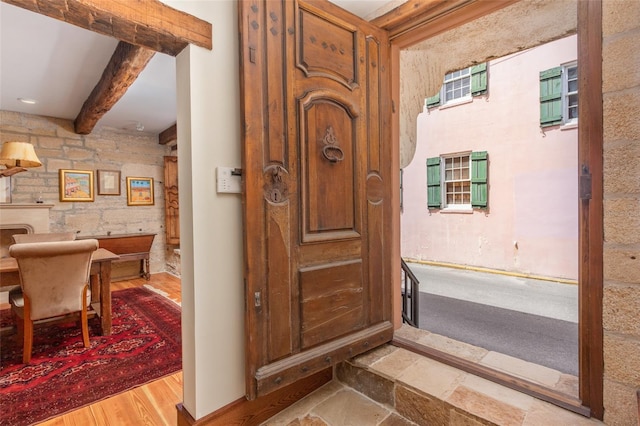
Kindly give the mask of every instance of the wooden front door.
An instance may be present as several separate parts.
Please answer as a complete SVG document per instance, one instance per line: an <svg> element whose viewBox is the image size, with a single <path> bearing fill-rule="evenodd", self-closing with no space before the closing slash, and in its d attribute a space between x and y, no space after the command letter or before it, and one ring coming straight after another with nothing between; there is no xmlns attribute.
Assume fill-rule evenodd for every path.
<svg viewBox="0 0 640 426"><path fill-rule="evenodd" d="M253 399L389 341L392 337L390 232L391 228L391 169L389 43L387 33L327 2L245 0L239 3L241 42L241 79L243 106L243 144L246 309L247 398Z"/></svg>

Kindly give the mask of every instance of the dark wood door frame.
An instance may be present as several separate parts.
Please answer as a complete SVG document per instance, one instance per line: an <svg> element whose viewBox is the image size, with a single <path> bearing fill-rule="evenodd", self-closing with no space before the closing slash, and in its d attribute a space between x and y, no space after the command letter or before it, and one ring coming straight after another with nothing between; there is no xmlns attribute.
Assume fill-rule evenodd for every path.
<svg viewBox="0 0 640 426"><path fill-rule="evenodd" d="M590 415L599 419L603 418L603 339L602 316L603 281L603 160L602 156L603 136L602 83L602 0L577 1L578 27L578 72L580 76L579 88L578 161L580 169L579 231L579 387L580 391L579 400L562 395L540 386L488 369L483 369L455 357L398 339L393 339L396 344L421 353L457 367L585 415ZM403 32L395 37L391 34L392 93L393 105L399 105L400 51L428 38L471 21L496 10L495 4L490 7L488 1L482 10L482 2L473 2L454 11L438 11L439 15L427 16L424 22L410 29L403 27ZM393 256L400 259L400 198L398 173L393 184ZM395 170L399 170L399 111L394 107L392 127L393 155L391 159ZM399 290L394 292L394 306L399 306ZM395 312L394 319L397 327L400 323L400 313ZM397 269L392 276L400 278L398 261ZM394 289L400 289L399 283L395 283ZM385 22L383 17L373 21ZM505 1L502 7L513 3ZM413 18L408 15L404 18L408 21Z"/></svg>

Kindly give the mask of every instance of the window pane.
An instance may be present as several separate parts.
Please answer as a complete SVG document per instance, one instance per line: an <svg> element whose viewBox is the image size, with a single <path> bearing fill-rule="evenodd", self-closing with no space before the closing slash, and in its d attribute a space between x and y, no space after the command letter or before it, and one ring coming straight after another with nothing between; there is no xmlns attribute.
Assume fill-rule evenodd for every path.
<svg viewBox="0 0 640 426"><path fill-rule="evenodd" d="M574 95L570 95L568 98L568 102L569 106L577 106L578 104L578 95L576 94Z"/></svg>
<svg viewBox="0 0 640 426"><path fill-rule="evenodd" d="M567 78L570 79L577 79L577 67L572 67L567 69Z"/></svg>
<svg viewBox="0 0 640 426"><path fill-rule="evenodd" d="M470 191L471 187L470 176L470 159L469 155L463 155L444 158L445 172L444 186L446 205L468 205L471 203L470 198Z"/></svg>
<svg viewBox="0 0 640 426"><path fill-rule="evenodd" d="M572 81L568 81L568 92L577 92L578 90L578 81L576 80L570 80Z"/></svg>

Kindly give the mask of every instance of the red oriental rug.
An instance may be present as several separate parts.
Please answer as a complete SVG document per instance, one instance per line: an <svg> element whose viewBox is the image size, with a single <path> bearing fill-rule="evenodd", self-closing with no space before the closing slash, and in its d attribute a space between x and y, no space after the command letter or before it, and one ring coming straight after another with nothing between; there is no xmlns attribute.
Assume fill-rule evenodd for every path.
<svg viewBox="0 0 640 426"><path fill-rule="evenodd" d="M181 341L180 308L173 302L143 287L139 287L112 292L112 336L100 336L99 318L95 317L89 320L91 348L83 348L80 328L75 322L36 327L31 363L27 365L22 364L22 343L18 344L14 336L3 337L0 346L0 425L16 426L33 424L95 402L181 370ZM0 314L3 325L10 321L10 310L2 310Z"/></svg>

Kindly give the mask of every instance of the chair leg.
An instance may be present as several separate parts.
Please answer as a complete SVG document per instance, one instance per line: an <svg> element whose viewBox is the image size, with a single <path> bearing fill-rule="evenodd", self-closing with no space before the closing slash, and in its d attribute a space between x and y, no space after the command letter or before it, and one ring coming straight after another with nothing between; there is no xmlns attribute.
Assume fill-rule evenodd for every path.
<svg viewBox="0 0 640 426"><path fill-rule="evenodd" d="M87 292L88 286L85 286L82 293L82 301L81 320L81 324L82 332L84 347L86 348L90 347L89 333L88 329L87 306L86 300L87 296Z"/></svg>
<svg viewBox="0 0 640 426"><path fill-rule="evenodd" d="M26 295L22 297L24 297L23 326L23 363L26 364L30 363L31 356L33 343L33 322L30 317L30 302Z"/></svg>

